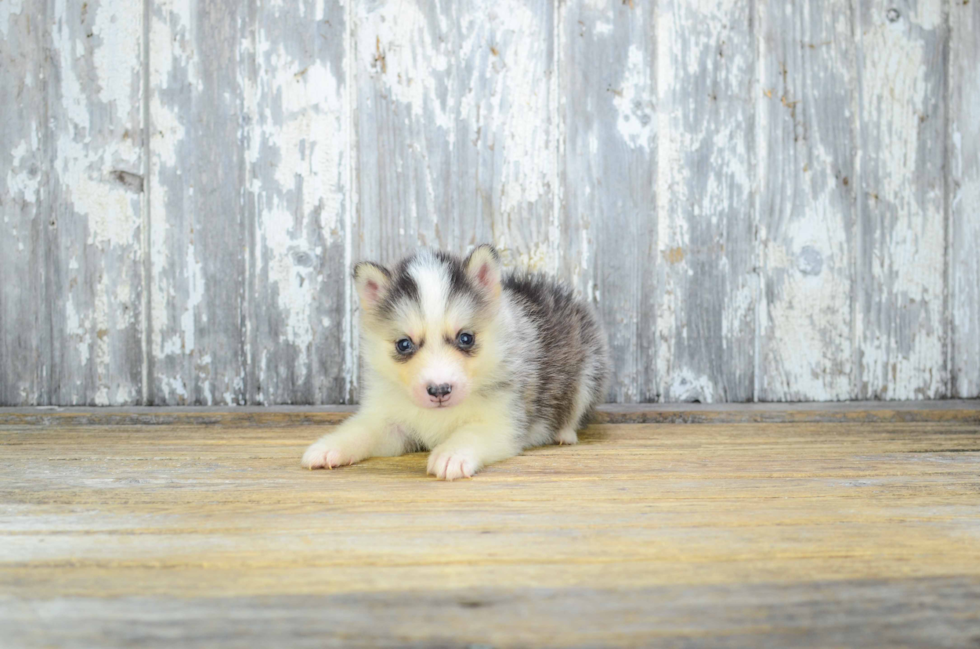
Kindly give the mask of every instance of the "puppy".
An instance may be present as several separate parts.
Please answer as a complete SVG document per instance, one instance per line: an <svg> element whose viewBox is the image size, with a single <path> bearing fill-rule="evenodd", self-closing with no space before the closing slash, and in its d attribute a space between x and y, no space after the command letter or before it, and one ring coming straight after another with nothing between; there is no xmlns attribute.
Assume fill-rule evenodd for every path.
<svg viewBox="0 0 980 649"><path fill-rule="evenodd" d="M546 444L576 444L577 430L604 396L609 373L607 343L596 316L588 304L575 298L567 288L545 276L520 272L503 277L498 253L491 245L480 245L464 260L448 253L422 250L389 269L374 263L358 263L353 272L361 309L361 348L364 368L360 411L307 449L301 464L310 469L348 465L373 456L392 456L429 449L428 473L445 480L471 477L484 466L514 456L526 448Z"/></svg>

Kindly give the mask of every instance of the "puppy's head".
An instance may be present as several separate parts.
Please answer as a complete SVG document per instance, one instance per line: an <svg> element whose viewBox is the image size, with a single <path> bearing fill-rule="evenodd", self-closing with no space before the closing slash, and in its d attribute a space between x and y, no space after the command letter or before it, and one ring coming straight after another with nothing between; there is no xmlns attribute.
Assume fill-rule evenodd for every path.
<svg viewBox="0 0 980 649"><path fill-rule="evenodd" d="M448 408L462 403L468 395L490 379L499 361L496 320L501 298L501 269L498 255L492 246L484 245L477 248L464 260L447 253L424 250L403 260L393 270L368 262L357 264L353 272L360 301L364 357L377 375L404 390L420 408Z"/></svg>

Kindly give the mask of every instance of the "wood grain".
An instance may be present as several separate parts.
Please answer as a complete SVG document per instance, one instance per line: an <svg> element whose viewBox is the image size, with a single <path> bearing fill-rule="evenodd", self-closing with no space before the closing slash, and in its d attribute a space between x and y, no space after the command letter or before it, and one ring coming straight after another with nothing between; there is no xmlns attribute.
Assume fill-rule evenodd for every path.
<svg viewBox="0 0 980 649"><path fill-rule="evenodd" d="M758 304L759 373L756 398L763 401L842 400L855 395L852 328L854 284L855 190L857 72L850 2L795 2L791 11L773 11L768 3L757 5L760 40L760 91L757 96L759 180L759 251L761 259L762 287Z"/></svg>
<svg viewBox="0 0 980 649"><path fill-rule="evenodd" d="M946 315L951 337L949 343L951 382L950 396L980 397L980 257L977 253L980 248L980 74L977 69L980 58L980 3L950 0L949 9L950 33L949 90L948 191L947 196L949 215L949 303Z"/></svg>
<svg viewBox="0 0 980 649"><path fill-rule="evenodd" d="M441 246L444 242L438 222L453 215L452 157L455 129L457 97L452 79L455 66L448 64L457 44L451 2L416 3L373 2L355 4L354 41L356 45L356 106L358 178L358 222L354 250L359 258L391 263L421 245Z"/></svg>
<svg viewBox="0 0 980 649"><path fill-rule="evenodd" d="M749 1L720 0L695 4L670 0L658 4L655 37L657 45L657 257L656 261L658 298L655 323L659 344L656 359L660 401L745 401L753 398L755 370L755 304L757 288L754 215L750 208L753 170L754 41Z"/></svg>
<svg viewBox="0 0 980 649"><path fill-rule="evenodd" d="M615 371L608 398L616 402L657 401L656 368L656 299L655 270L657 222L655 184L657 141L654 25L654 3L569 3L563 12L561 45L562 59L561 114L564 136L562 209L563 271L579 294L595 302L609 336L610 352Z"/></svg>
<svg viewBox="0 0 980 649"><path fill-rule="evenodd" d="M247 285L246 154L242 135L249 61L240 55L252 39L252 18L247 7L237 2L152 0L150 7L149 117L150 121L150 195L151 315L148 353L150 389L144 401L148 405L232 405L246 402L245 306Z"/></svg>
<svg viewBox="0 0 980 649"><path fill-rule="evenodd" d="M451 248L461 251L483 242L492 242L499 248L507 267L522 266L555 274L563 256L560 234L558 159L558 44L556 40L558 3L548 0L492 1L480 0L454 3L456 50L451 53L451 76L457 103L450 184L457 186L450 218L439 217L439 230L450 229L445 236Z"/></svg>
<svg viewBox="0 0 980 649"><path fill-rule="evenodd" d="M123 405L139 398L142 390L142 260L143 166L141 81L143 29L142 6L124 0L110 0L96 3L54 3L52 46L60 58L57 89L49 96L48 126L56 135L50 161L54 170L48 187L52 208L44 265L46 273L39 325L48 329L49 355L44 370L50 380L46 402L93 405Z"/></svg>
<svg viewBox="0 0 980 649"><path fill-rule="evenodd" d="M351 333L344 328L348 316L349 274L347 252L351 146L348 111L346 12L341 2L314 2L310 0L287 11L284 7L260 5L254 17L254 70L249 75L246 110L252 118L247 129L249 190L246 207L250 233L247 290L247 402L252 403L342 403L348 391L345 349Z"/></svg>
<svg viewBox="0 0 980 649"><path fill-rule="evenodd" d="M141 225L143 192L141 131L142 8L138 5L114 0L87 3L49 3L39 13L3 10L4 62L14 61L4 101L4 189L0 190L4 216L3 270L4 354L0 393L7 404L121 405L140 399L142 367L142 260Z"/></svg>
<svg viewBox="0 0 980 649"><path fill-rule="evenodd" d="M634 646L638 644L768 646L781 644L879 646L889 637L906 646L961 645L980 634L980 531L974 510L980 431L977 422L607 425L589 428L578 446L538 448L459 483L441 483L424 476L424 454L376 460L334 471L303 471L296 460L313 433L310 428L267 426L1 427L0 509L0 623L16 643L118 646L139 638L142 644L220 645L329 643L373 646L490 643L496 646Z"/></svg>
<svg viewBox="0 0 980 649"><path fill-rule="evenodd" d="M860 344L860 380L858 398L933 398L947 394L946 329L944 325L945 213L944 177L946 28L941 0L898 2L871 0L860 3L858 53L861 94L859 126L862 136L858 206L860 216L857 243L858 302L856 326Z"/></svg>
<svg viewBox="0 0 980 649"><path fill-rule="evenodd" d="M45 5L33 13L25 11L0 13L0 101L3 113L3 126L0 131L0 208L3 235L0 242L0 405L30 405L39 403L46 377L41 376L41 341L38 332L40 313L38 297L43 294L45 246L51 204L47 194L50 145L44 117L47 111L47 86L52 76L46 73L44 54L49 33L41 26L47 22L49 8Z"/></svg>
<svg viewBox="0 0 980 649"><path fill-rule="evenodd" d="M558 241L555 221L556 147L554 104L554 5L548 1L499 3L476 1L459 3L358 3L356 23L359 235L355 245L362 256L390 263L420 246L443 247L460 253L481 242L496 242L508 264L521 263L548 270L557 269Z"/></svg>
<svg viewBox="0 0 980 649"><path fill-rule="evenodd" d="M922 578L898 582L886 580L832 581L801 585L685 585L643 588L514 589L477 587L461 592L434 593L430 591L197 599L193 609L164 596L121 599L109 610L76 598L60 598L32 604L32 609L16 601L0 612L0 622L17 621L8 626L10 642L26 646L39 637L22 623L26 618L41 623L57 615L59 623L48 625L44 637L61 647L105 645L107 636L116 645L171 646L176 635L184 647L213 647L220 632L225 646L269 646L284 642L300 647L331 647L526 646L534 641L553 646L578 646L739 647L763 641L772 646L816 647L837 646L866 647L893 646L912 647L967 646L977 638L976 602L980 592L977 578ZM711 602L711 616L704 616L705 602Z"/></svg>

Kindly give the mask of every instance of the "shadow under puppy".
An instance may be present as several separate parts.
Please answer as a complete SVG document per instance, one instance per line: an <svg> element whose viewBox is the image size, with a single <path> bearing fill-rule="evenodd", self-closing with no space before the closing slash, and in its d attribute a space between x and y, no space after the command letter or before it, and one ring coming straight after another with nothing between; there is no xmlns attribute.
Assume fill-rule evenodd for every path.
<svg viewBox="0 0 980 649"><path fill-rule="evenodd" d="M361 309L361 350L365 368L360 411L307 449L301 463L310 469L348 465L373 456L393 456L424 449L431 450L427 472L445 480L470 477L486 465L511 457L529 447L553 443L576 444L577 430L605 394L609 368L606 338L591 307L552 278L520 271L502 278L499 256L492 246L482 245L463 260L449 253L423 250L403 260L392 269L368 262L357 264L353 272Z"/></svg>

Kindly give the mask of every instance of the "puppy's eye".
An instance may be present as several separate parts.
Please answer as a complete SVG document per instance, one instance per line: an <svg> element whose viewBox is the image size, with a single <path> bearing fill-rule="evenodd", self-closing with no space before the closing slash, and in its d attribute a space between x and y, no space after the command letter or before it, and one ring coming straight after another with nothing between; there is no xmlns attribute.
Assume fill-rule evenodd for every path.
<svg viewBox="0 0 980 649"><path fill-rule="evenodd" d="M410 338L403 338L398 340L395 344L396 350L399 354L406 355L411 353L414 349L414 345Z"/></svg>
<svg viewBox="0 0 980 649"><path fill-rule="evenodd" d="M472 348L475 343L475 334L468 332L463 331L459 333L457 337L457 345L462 349L468 349Z"/></svg>

